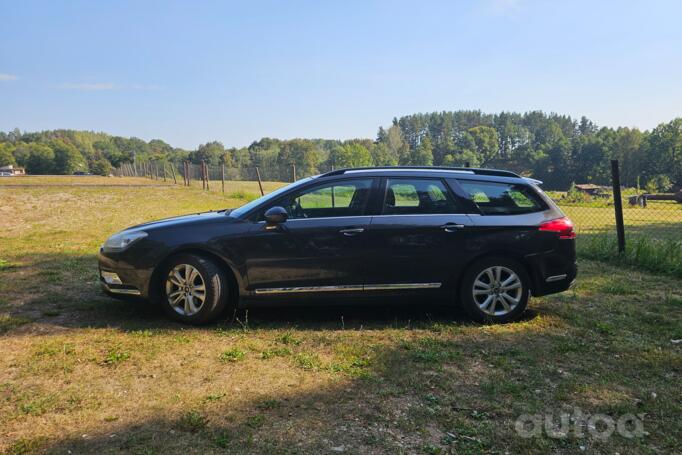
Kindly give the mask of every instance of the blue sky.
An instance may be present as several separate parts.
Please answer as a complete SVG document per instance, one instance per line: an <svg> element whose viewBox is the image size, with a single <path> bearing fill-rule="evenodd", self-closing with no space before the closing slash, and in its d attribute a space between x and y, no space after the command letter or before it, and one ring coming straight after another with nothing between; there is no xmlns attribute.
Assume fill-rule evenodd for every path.
<svg viewBox="0 0 682 455"><path fill-rule="evenodd" d="M263 136L341 138L374 137L379 125L388 126L394 116L439 110L480 109L486 112L540 110L587 116L600 125L651 128L682 114L682 1L547 1L513 0L449 1L245 1L241 2L177 1L0 1L0 130L85 129L146 139L159 138L179 147L191 148L210 140L220 140L227 146L243 146Z"/></svg>

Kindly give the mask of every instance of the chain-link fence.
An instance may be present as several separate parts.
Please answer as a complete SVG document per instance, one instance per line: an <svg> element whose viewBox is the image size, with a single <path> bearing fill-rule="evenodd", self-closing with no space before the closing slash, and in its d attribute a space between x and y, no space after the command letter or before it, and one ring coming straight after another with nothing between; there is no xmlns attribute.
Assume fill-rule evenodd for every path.
<svg viewBox="0 0 682 455"><path fill-rule="evenodd" d="M631 238L642 236L651 239L682 241L682 191L666 193L648 193L632 188L621 188L614 191L614 187L577 183L565 192L547 192L573 221L579 234L587 237L599 234L608 234L617 235L618 230L617 215L618 209L622 210L623 227L626 237ZM614 192L620 192L620 207L617 206Z"/></svg>
<svg viewBox="0 0 682 455"><path fill-rule="evenodd" d="M293 164L280 166L267 166L263 167L253 166L237 168L220 165L211 165L204 163L197 164L188 162L176 163L157 161L147 161L139 163L125 163L113 171L113 175L127 177L145 177L189 185L198 185L211 188L222 187L222 181L283 182L292 182L304 177L333 170L333 167L327 168L317 166L314 171L300 168Z"/></svg>
<svg viewBox="0 0 682 455"><path fill-rule="evenodd" d="M566 192L548 192L575 225L578 234L577 241L578 252L583 256L596 259L613 259L648 270L682 277L682 190L656 193L642 191L635 188L624 188L619 186L618 171L618 163L614 162L612 168L612 186L601 186L589 184L575 184Z"/></svg>

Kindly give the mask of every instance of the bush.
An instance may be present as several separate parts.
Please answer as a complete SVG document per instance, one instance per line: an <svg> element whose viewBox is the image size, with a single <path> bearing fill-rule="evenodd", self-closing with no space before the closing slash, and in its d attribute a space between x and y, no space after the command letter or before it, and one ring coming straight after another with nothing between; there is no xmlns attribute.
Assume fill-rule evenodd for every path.
<svg viewBox="0 0 682 455"><path fill-rule="evenodd" d="M654 176L646 183L646 190L648 193L667 192L671 190L673 185L669 177L663 174Z"/></svg>
<svg viewBox="0 0 682 455"><path fill-rule="evenodd" d="M577 190L574 183L572 183L564 199L565 202L576 203L587 203L592 201L592 197L588 194L581 191Z"/></svg>
<svg viewBox="0 0 682 455"><path fill-rule="evenodd" d="M100 159L93 162L90 167L91 172L96 175L106 176L110 175L112 171L112 167L110 163L105 159Z"/></svg>

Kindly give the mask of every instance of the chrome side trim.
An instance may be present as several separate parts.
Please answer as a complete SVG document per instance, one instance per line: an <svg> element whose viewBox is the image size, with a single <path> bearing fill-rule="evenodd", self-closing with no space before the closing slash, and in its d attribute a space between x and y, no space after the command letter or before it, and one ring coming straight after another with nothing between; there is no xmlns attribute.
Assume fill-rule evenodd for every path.
<svg viewBox="0 0 682 455"><path fill-rule="evenodd" d="M107 291L111 293L118 294L133 295L137 296L142 295L140 291L136 289L130 289L112 288L105 284L106 283L101 283L103 288Z"/></svg>
<svg viewBox="0 0 682 455"><path fill-rule="evenodd" d="M563 280L567 278L567 274L562 274L560 275L551 276L547 278L546 277L546 282L554 282Z"/></svg>
<svg viewBox="0 0 682 455"><path fill-rule="evenodd" d="M436 289L441 287L443 283L395 283L393 284L353 285L329 286L294 287L272 288L263 288L255 290L255 294L259 295L268 294L299 293L322 292L353 292L364 291L387 290L416 289Z"/></svg>
<svg viewBox="0 0 682 455"><path fill-rule="evenodd" d="M432 217L436 216L440 217L449 216L481 216L480 214L466 213L431 213L429 214L391 214L373 215L374 218L383 217L414 217L418 216L421 217Z"/></svg>
<svg viewBox="0 0 682 455"><path fill-rule="evenodd" d="M384 284L364 285L364 291L381 290L389 290L412 289L436 289L441 287L443 283L398 283L394 284Z"/></svg>
<svg viewBox="0 0 682 455"><path fill-rule="evenodd" d="M355 291L363 291L363 285L344 285L342 286L323 286L301 287L268 288L256 289L255 294L268 294L291 293L327 292L335 292L344 291L348 292Z"/></svg>

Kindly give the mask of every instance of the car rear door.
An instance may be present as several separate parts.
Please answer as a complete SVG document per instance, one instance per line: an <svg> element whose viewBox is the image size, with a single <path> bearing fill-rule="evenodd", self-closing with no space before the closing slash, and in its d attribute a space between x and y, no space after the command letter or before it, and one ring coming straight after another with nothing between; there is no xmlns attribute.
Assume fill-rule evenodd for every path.
<svg viewBox="0 0 682 455"><path fill-rule="evenodd" d="M392 177L382 179L383 202L380 215L374 216L368 233L366 263L366 291L398 290L402 293L410 290L443 289L447 287L460 263L466 260L471 234L472 221L469 215L465 214L458 198L451 190L443 179L419 177Z"/></svg>
<svg viewBox="0 0 682 455"><path fill-rule="evenodd" d="M248 289L258 295L296 295L337 292L362 291L364 275L364 258L368 247L367 234L371 218L369 211L371 197L378 184L378 178L343 178L335 180L315 183L268 206L284 206L290 218L275 229L261 221L257 222L244 248L248 280Z"/></svg>

